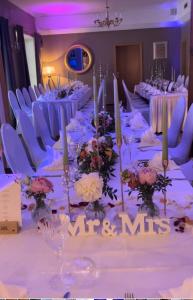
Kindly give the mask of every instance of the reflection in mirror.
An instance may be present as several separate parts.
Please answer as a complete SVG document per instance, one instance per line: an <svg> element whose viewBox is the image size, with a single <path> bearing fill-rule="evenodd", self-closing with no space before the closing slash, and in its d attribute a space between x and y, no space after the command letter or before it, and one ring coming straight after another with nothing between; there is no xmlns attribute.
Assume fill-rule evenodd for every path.
<svg viewBox="0 0 193 300"><path fill-rule="evenodd" d="M74 45L68 50L66 55L65 58L65 62L66 66L69 70L74 72L77 73L83 73L87 71L90 67L92 63L92 57L90 52L85 46L79 45Z"/></svg>

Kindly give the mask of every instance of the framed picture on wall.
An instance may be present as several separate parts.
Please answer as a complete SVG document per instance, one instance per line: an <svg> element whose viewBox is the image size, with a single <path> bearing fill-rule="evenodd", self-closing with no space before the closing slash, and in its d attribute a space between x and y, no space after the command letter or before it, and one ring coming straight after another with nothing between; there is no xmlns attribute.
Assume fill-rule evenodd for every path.
<svg viewBox="0 0 193 300"><path fill-rule="evenodd" d="M164 42L154 42L153 45L153 57L154 61L156 59L167 59L167 43L168 45L167 41L162 41Z"/></svg>

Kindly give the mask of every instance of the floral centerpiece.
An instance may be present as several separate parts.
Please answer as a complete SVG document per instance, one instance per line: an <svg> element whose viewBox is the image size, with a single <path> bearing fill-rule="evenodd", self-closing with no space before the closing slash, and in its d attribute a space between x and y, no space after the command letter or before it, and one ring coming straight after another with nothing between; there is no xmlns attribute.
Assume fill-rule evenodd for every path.
<svg viewBox="0 0 193 300"><path fill-rule="evenodd" d="M35 201L35 205L31 205L33 219L37 222L40 221L50 214L50 210L45 201L46 198L48 193L53 192L53 184L47 179L42 177L38 177L33 179L29 177L27 177L27 178L24 183L25 183L26 189L25 187L25 192L28 198L33 198Z"/></svg>
<svg viewBox="0 0 193 300"><path fill-rule="evenodd" d="M102 204L100 204L99 200L102 196L103 190L103 180L96 171L93 173L87 174L83 174L81 178L75 183L75 190L78 196L86 202L88 202L88 207L87 205L86 211L87 217L93 219L98 218L102 220L103 219L105 215L104 208Z"/></svg>
<svg viewBox="0 0 193 300"><path fill-rule="evenodd" d="M153 195L155 191L159 191L166 192L166 187L171 184L171 180L167 177L165 178L162 174L158 174L154 169L147 166L145 167L139 167L138 169L134 170L131 171L127 169L122 172L122 179L123 183L128 185L129 189L129 195L134 191L138 191L138 199L141 199L142 203L141 205L140 203L140 208L142 211L144 208L151 217L158 215L159 215L159 210L157 206L153 201Z"/></svg>
<svg viewBox="0 0 193 300"><path fill-rule="evenodd" d="M116 194L117 190L114 189L107 184L111 176L114 176L113 171L114 173L114 165L118 156L116 152L112 149L112 140L104 137L97 139L93 138L87 143L83 144L83 145L77 158L79 168L79 172L87 174L95 172L99 172L99 174L103 179L104 184L103 188L103 192L106 197L107 193L111 199L116 198Z"/></svg>
<svg viewBox="0 0 193 300"><path fill-rule="evenodd" d="M112 132L115 130L115 124L114 120L109 113L105 111L100 111L98 115L99 119L99 124L98 133L101 137L102 136L107 133ZM93 118L92 123L92 125L95 126L95 123Z"/></svg>

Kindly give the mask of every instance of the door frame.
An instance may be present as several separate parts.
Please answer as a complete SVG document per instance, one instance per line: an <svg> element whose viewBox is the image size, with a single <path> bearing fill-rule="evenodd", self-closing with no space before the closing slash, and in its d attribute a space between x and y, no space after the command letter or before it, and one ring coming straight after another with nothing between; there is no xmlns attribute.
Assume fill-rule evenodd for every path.
<svg viewBox="0 0 193 300"><path fill-rule="evenodd" d="M132 42L133 43L128 43L118 44L114 45L113 63L113 68L115 76L116 76L117 72L117 68L116 51L116 47L125 46L139 45L140 53L140 67L141 65L140 72L140 81L142 81L143 77L143 43L137 42L136 43Z"/></svg>

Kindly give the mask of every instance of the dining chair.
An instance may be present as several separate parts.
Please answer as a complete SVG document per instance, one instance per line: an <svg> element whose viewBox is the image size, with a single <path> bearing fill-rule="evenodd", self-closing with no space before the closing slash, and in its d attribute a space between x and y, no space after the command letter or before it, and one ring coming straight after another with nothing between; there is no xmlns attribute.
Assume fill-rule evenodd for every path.
<svg viewBox="0 0 193 300"><path fill-rule="evenodd" d="M17 120L18 117L18 113L21 109L18 102L17 98L15 94L11 89L10 91L9 89L8 94L9 103L12 109L15 119Z"/></svg>
<svg viewBox="0 0 193 300"><path fill-rule="evenodd" d="M103 110L103 106L102 102L104 90L104 80L102 80L100 84L100 88L99 86L97 101L98 101L99 111Z"/></svg>
<svg viewBox="0 0 193 300"><path fill-rule="evenodd" d="M169 129L168 130L168 146L172 148L176 147L178 143L185 115L187 102L184 96L181 96L178 100L174 108L172 116L171 124Z"/></svg>
<svg viewBox="0 0 193 300"><path fill-rule="evenodd" d="M193 159L190 159L187 163L183 164L180 166L181 170L186 178L187 180L192 181L193 181Z"/></svg>
<svg viewBox="0 0 193 300"><path fill-rule="evenodd" d="M35 94L34 90L30 85L28 88L29 94L31 98L32 102L36 101L37 98Z"/></svg>
<svg viewBox="0 0 193 300"><path fill-rule="evenodd" d="M168 86L167 90L168 92L172 92L172 89L174 85L174 83L175 82L171 81Z"/></svg>
<svg viewBox="0 0 193 300"><path fill-rule="evenodd" d="M180 143L174 148L169 148L169 152L171 156L171 157L176 163L180 165L186 163L189 159L192 144L193 140L193 104L192 104L189 109L186 119L184 127L184 129Z"/></svg>
<svg viewBox="0 0 193 300"><path fill-rule="evenodd" d="M41 96L41 94L37 86L38 85L34 85L34 89L36 97L37 98Z"/></svg>
<svg viewBox="0 0 193 300"><path fill-rule="evenodd" d="M18 87L16 90L16 93L19 105L20 105L21 109L22 110L29 114L31 114L32 110L31 112L31 108L28 107L26 103L23 95L20 89Z"/></svg>
<svg viewBox="0 0 193 300"><path fill-rule="evenodd" d="M126 85L124 80L122 80L122 83L125 95L127 102L127 110L130 112L135 110L135 109L141 112L141 113L144 112L149 112L149 105L146 103L141 99L139 99L139 97L132 99L131 94L128 89Z"/></svg>
<svg viewBox="0 0 193 300"><path fill-rule="evenodd" d="M30 164L25 150L23 145L16 131L10 124L4 123L1 127L1 135L4 152L6 160L11 170L14 174L21 174L25 175L30 176L34 175L35 173Z"/></svg>
<svg viewBox="0 0 193 300"><path fill-rule="evenodd" d="M44 146L45 149L46 147L47 146L53 146L55 142L51 137L48 125L45 118L43 108L38 102L33 102L32 106L33 118L33 122L37 138L40 138Z"/></svg>
<svg viewBox="0 0 193 300"><path fill-rule="evenodd" d="M22 93L26 103L29 108L32 108L32 101L29 94L28 90L24 87L22 89Z"/></svg>
<svg viewBox="0 0 193 300"><path fill-rule="evenodd" d="M49 164L53 161L53 153L52 148L48 147L45 151L41 149L36 136L35 130L30 119L28 117L25 112L20 111L18 117L18 122L20 123L21 133L24 143L29 154L32 162L34 166L36 169L40 168Z"/></svg>
<svg viewBox="0 0 193 300"><path fill-rule="evenodd" d="M42 84L40 82L38 85L38 89L41 94L44 95L45 94L45 90Z"/></svg>
<svg viewBox="0 0 193 300"><path fill-rule="evenodd" d="M58 117L59 115L57 109L54 104L55 103L48 103L48 112L50 128L51 136L54 140L57 140L59 136L59 121Z"/></svg>
<svg viewBox="0 0 193 300"><path fill-rule="evenodd" d="M189 83L189 76L187 76L185 80L185 82L184 86L188 89Z"/></svg>

